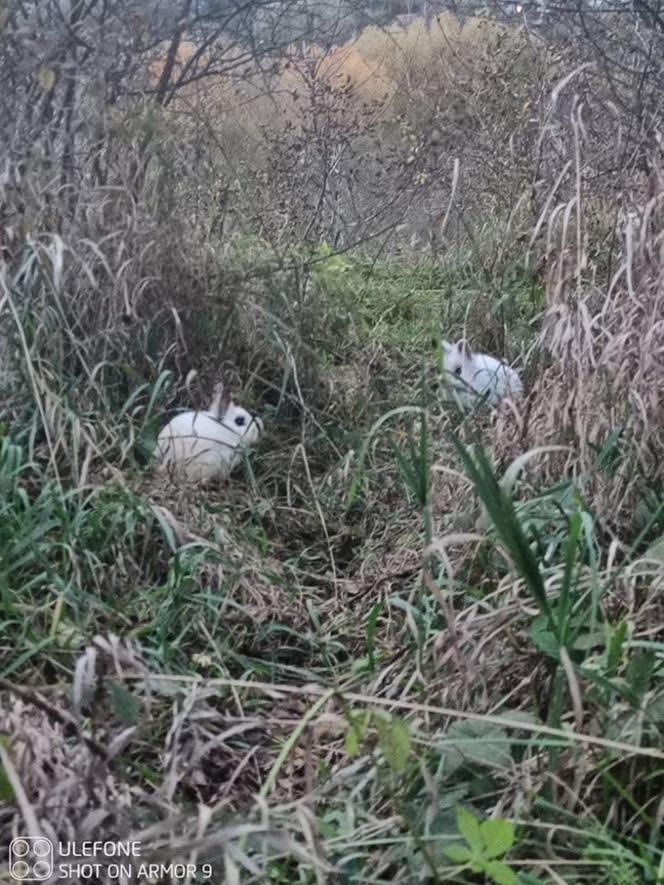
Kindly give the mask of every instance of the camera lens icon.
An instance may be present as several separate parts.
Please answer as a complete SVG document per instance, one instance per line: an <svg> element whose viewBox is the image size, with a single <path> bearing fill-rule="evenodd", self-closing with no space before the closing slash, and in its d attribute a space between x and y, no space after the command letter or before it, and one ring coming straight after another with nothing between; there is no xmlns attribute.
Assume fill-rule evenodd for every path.
<svg viewBox="0 0 664 885"><path fill-rule="evenodd" d="M9 871L12 878L17 881L26 882L42 881L47 879L53 874L53 845L49 839L42 837L19 837L10 842L9 853Z"/></svg>

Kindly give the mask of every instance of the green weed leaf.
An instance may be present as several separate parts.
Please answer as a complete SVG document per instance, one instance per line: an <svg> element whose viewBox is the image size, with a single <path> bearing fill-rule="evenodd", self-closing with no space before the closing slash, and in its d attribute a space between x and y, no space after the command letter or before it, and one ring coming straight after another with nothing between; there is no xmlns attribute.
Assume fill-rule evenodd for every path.
<svg viewBox="0 0 664 885"><path fill-rule="evenodd" d="M346 752L349 758L354 758L359 751L359 735L354 726L352 727L346 732L345 745Z"/></svg>
<svg viewBox="0 0 664 885"><path fill-rule="evenodd" d="M444 849L444 853L455 863L460 864L467 864L473 856L470 850L465 846L452 845Z"/></svg>
<svg viewBox="0 0 664 885"><path fill-rule="evenodd" d="M370 720L370 713L367 711L362 712L358 711L349 715L349 729L346 735L345 742L345 746L347 754L351 758L355 757L359 751L360 745L363 739Z"/></svg>
<svg viewBox="0 0 664 885"><path fill-rule="evenodd" d="M558 643L557 638L548 625L548 621L547 617L543 615L539 615L534 620L530 629L530 636L534 644L543 652L554 659L558 660Z"/></svg>
<svg viewBox="0 0 664 885"><path fill-rule="evenodd" d="M614 675L621 661L625 641L627 637L628 626L627 621L623 620L616 627L613 631L608 643L606 667L608 676Z"/></svg>
<svg viewBox="0 0 664 885"><path fill-rule="evenodd" d="M107 683L111 708L113 712L125 725L129 726L136 725L139 719L140 711L139 701L122 683L111 681Z"/></svg>
<svg viewBox="0 0 664 885"><path fill-rule="evenodd" d="M12 803L15 797L13 789L7 776L4 766L0 763L0 802ZM0 742L5 750L9 752L10 746L10 741L8 737L4 735L0 735Z"/></svg>
<svg viewBox="0 0 664 885"><path fill-rule="evenodd" d="M626 675L627 682L634 693L640 700L648 688L655 664L655 654L649 651L635 653L631 658L627 666Z"/></svg>
<svg viewBox="0 0 664 885"><path fill-rule="evenodd" d="M52 90L55 83L55 74L53 70L43 65L36 70L36 77L40 86L44 92L49 92Z"/></svg>
<svg viewBox="0 0 664 885"><path fill-rule="evenodd" d="M483 856L484 845L481 833L479 820L469 811L460 805L457 810L457 825L460 832L464 837L474 856Z"/></svg>
<svg viewBox="0 0 664 885"><path fill-rule="evenodd" d="M446 771L450 774L461 765L470 763L489 768L502 768L511 764L510 739L504 730L492 724L471 721L461 722L453 723L449 728L442 748L447 760Z"/></svg>
<svg viewBox="0 0 664 885"><path fill-rule="evenodd" d="M407 728L400 719L394 718L387 722L378 720L379 744L384 757L391 769L396 773L403 771L410 753L411 743Z"/></svg>
<svg viewBox="0 0 664 885"><path fill-rule="evenodd" d="M485 873L498 885L517 885L518 880L516 874L513 869L506 864L500 861L490 861L485 866Z"/></svg>
<svg viewBox="0 0 664 885"><path fill-rule="evenodd" d="M512 845L514 841L514 829L512 825L508 820L501 818L491 818L484 821L480 824L480 831L484 845L484 856L488 859L495 858L504 855Z"/></svg>

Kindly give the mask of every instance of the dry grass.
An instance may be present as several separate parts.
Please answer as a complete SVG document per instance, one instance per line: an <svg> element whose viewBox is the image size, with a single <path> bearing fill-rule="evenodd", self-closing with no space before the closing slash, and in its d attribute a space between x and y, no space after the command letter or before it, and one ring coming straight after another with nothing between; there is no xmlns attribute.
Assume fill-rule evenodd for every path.
<svg viewBox="0 0 664 885"><path fill-rule="evenodd" d="M664 345L662 318L664 288L661 213L663 195L657 175L652 176L653 187L615 227L623 245L610 277L603 280L589 278L587 246L576 251L570 241L577 235L571 220L561 228L547 287L547 307L540 344L552 355L553 363L534 384L518 428L510 415L498 429L498 447L515 454L524 448L561 443L573 445L566 459L551 459L545 475L549 480L574 470L594 511L608 528L620 532L646 490L659 488L662 481L664 389L660 383ZM570 217L561 206L554 213L554 219ZM589 241L583 227L577 232L584 244Z"/></svg>

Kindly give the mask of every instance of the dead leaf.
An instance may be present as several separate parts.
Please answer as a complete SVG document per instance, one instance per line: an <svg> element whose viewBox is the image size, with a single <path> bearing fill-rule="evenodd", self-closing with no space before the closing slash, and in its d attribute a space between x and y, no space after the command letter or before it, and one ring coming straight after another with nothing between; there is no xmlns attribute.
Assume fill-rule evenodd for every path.
<svg viewBox="0 0 664 885"><path fill-rule="evenodd" d="M40 85L45 92L49 92L52 90L55 83L55 74L53 70L44 66L40 66L36 72L37 79Z"/></svg>

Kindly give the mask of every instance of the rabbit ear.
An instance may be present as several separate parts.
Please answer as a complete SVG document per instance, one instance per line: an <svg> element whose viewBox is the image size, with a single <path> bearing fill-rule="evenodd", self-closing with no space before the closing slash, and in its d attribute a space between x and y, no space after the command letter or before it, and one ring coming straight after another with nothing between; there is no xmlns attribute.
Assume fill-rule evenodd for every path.
<svg viewBox="0 0 664 885"><path fill-rule="evenodd" d="M469 347L467 341L464 339L460 339L455 346L459 354L466 359L472 357L472 352Z"/></svg>
<svg viewBox="0 0 664 885"><path fill-rule="evenodd" d="M220 419L225 413L231 401L230 394L226 391L223 382L218 382L213 389L213 397L207 410Z"/></svg>

